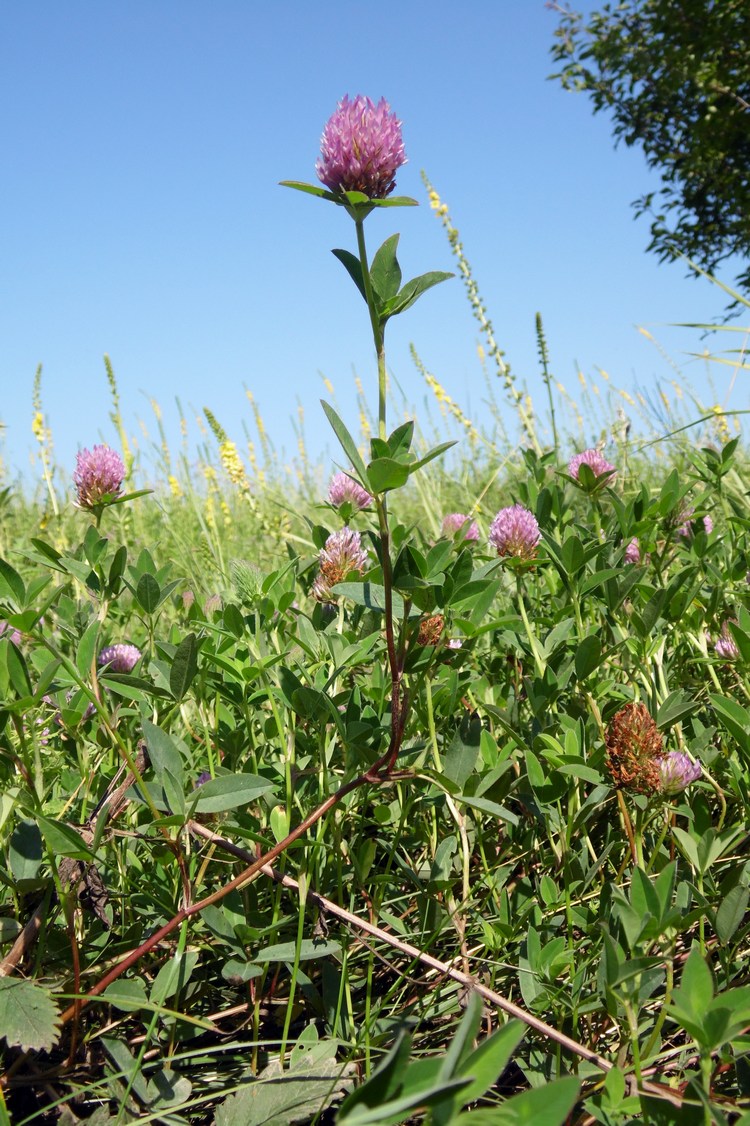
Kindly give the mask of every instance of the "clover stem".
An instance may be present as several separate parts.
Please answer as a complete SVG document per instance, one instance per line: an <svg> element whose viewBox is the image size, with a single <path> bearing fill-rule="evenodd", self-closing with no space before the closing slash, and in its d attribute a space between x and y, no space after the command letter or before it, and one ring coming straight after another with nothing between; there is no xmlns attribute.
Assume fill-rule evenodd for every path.
<svg viewBox="0 0 750 1126"><path fill-rule="evenodd" d="M364 220L358 218L355 222L363 285L371 323L377 359L378 371L378 404L379 436L382 440L386 440L386 372L384 342L384 335L376 307L369 269L364 233Z"/></svg>

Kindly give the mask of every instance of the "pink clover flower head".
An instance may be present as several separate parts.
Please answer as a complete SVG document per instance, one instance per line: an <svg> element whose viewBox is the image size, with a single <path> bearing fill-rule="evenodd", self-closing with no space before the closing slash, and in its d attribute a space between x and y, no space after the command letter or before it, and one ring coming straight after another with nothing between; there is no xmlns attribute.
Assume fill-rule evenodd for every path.
<svg viewBox="0 0 750 1126"><path fill-rule="evenodd" d="M321 139L321 155L316 164L316 172L321 182L332 192L360 191L372 199L383 199L391 193L395 185L395 173L406 161L400 122L384 98L375 105L369 97L358 95L351 101L346 94L326 124Z"/></svg>
<svg viewBox="0 0 750 1126"><path fill-rule="evenodd" d="M492 522L489 534L489 542L499 556L509 556L524 560L534 559L541 534L537 520L530 510L519 504L500 509Z"/></svg>
<svg viewBox="0 0 750 1126"><path fill-rule="evenodd" d="M685 538L691 537L693 530L693 523L702 524L706 535L710 535L713 530L713 521L709 514L694 521L694 508L688 507L681 511L679 518L682 521L676 531L676 535Z"/></svg>
<svg viewBox="0 0 750 1126"><path fill-rule="evenodd" d="M100 650L97 663L101 667L107 666L110 672L129 674L141 658L141 651L134 645L127 643L119 643Z"/></svg>
<svg viewBox="0 0 750 1126"><path fill-rule="evenodd" d="M16 647L20 645L22 638L21 632L17 629L11 626L5 621L0 621L0 637L6 636Z"/></svg>
<svg viewBox="0 0 750 1126"><path fill-rule="evenodd" d="M448 537L453 537L463 528L463 532L461 537L463 540L476 541L479 539L479 528L476 522L471 519L469 515L461 513L449 513L443 519L441 529L441 535Z"/></svg>
<svg viewBox="0 0 750 1126"><path fill-rule="evenodd" d="M722 623L720 635L714 646L716 654L726 660L736 660L740 655L740 651L734 638L731 634L729 628L729 619Z"/></svg>
<svg viewBox="0 0 750 1126"><path fill-rule="evenodd" d="M641 562L641 554L639 541L637 537L633 537L626 547L624 555L624 563L636 565Z"/></svg>
<svg viewBox="0 0 750 1126"><path fill-rule="evenodd" d="M319 557L319 571L312 588L313 595L318 601L325 602L335 601L335 597L331 593L331 588L344 580L350 572L355 571L360 574L364 573L369 561L368 553L362 546L360 533L346 526L328 537Z"/></svg>
<svg viewBox="0 0 750 1126"><path fill-rule="evenodd" d="M333 506L338 508L347 503L351 504L354 509L361 510L369 507L373 499L371 495L355 480L344 472L339 472L332 477L328 490L328 500Z"/></svg>
<svg viewBox="0 0 750 1126"><path fill-rule="evenodd" d="M568 474L578 482L580 466L585 463L591 470L597 480L606 475L605 481L611 480L616 473L615 467L611 465L599 450L595 448L589 448L571 458L568 465Z"/></svg>
<svg viewBox="0 0 750 1126"><path fill-rule="evenodd" d="M119 454L105 445L95 445L92 450L84 449L77 454L76 466L73 476L73 481L76 488L78 506L85 509L93 509L102 504L110 502L121 494L123 481L125 476L125 466Z"/></svg>
<svg viewBox="0 0 750 1126"><path fill-rule="evenodd" d="M702 773L701 764L697 761L693 762L687 754L677 751L670 751L658 763L660 791L663 795L669 796L683 792L690 784L700 778Z"/></svg>

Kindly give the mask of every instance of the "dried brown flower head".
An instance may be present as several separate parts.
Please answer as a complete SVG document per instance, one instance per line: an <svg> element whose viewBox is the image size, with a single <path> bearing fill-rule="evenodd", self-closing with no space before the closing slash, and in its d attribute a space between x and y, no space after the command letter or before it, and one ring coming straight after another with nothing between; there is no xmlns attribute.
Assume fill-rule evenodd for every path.
<svg viewBox="0 0 750 1126"><path fill-rule="evenodd" d="M610 773L616 786L626 788L643 793L658 793L661 788L660 762L664 758L663 738L647 708L643 703L631 703L626 705L615 714L606 734L607 762Z"/></svg>
<svg viewBox="0 0 750 1126"><path fill-rule="evenodd" d="M444 628L444 619L442 615L434 615L421 620L418 633L417 642L420 646L436 646L440 641Z"/></svg>

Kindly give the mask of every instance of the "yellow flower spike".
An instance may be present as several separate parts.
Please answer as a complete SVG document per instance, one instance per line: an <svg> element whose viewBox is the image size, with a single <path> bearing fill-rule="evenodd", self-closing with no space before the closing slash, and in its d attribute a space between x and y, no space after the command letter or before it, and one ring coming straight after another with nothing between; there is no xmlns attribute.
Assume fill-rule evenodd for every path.
<svg viewBox="0 0 750 1126"><path fill-rule="evenodd" d="M182 490L176 478L172 473L168 477L168 482L172 496L179 499L183 494Z"/></svg>

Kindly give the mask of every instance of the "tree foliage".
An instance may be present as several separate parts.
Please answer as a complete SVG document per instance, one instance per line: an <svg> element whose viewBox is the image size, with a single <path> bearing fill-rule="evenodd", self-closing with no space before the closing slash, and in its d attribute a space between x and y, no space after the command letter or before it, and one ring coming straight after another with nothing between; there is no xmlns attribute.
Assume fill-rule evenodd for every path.
<svg viewBox="0 0 750 1126"><path fill-rule="evenodd" d="M595 112L609 110L613 117L615 138L629 145L641 144L648 163L662 175L662 189L648 193L634 203L637 213L651 216L651 241L648 248L665 260L680 252L709 272L730 255L744 260L737 284L750 289L750 4L747 0L625 0L589 15L587 24L580 13L562 9L552 55L563 67L557 75L564 88L589 93Z"/></svg>

